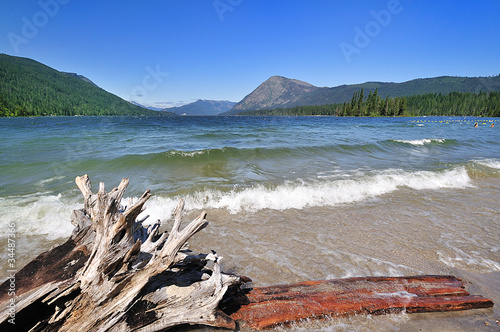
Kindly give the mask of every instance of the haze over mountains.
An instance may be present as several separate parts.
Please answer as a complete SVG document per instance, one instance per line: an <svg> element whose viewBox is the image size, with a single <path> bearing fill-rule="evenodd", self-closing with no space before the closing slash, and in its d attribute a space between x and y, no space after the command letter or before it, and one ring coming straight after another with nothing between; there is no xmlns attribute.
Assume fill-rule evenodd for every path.
<svg viewBox="0 0 500 332"><path fill-rule="evenodd" d="M31 59L0 54L0 116L30 116L63 115L67 116L82 115L167 115L166 111L162 113L152 111L133 105L119 97L108 92L94 84L90 79L78 74L61 72Z"/></svg>
<svg viewBox="0 0 500 332"><path fill-rule="evenodd" d="M273 76L264 82L251 93L233 107L226 115L233 115L245 111L278 108L289 108L298 106L343 103L349 101L355 92L359 91L363 88L366 93L378 89L378 94L384 98L389 97L418 95L430 93L470 92L476 93L494 91L500 91L500 75L492 77L457 77L445 76L433 78L416 79L400 83L371 82L333 87L317 87L305 82L280 76Z"/></svg>
<svg viewBox="0 0 500 332"><path fill-rule="evenodd" d="M152 111L141 105L128 102L98 87L87 77L74 73L61 72L30 59L0 54L0 116L67 115L213 115L234 115L245 111L281 108L290 108L298 106L335 104L349 101L354 93L364 89L366 97L369 92L378 89L378 96L400 97L432 93L469 92L474 93L496 91L500 91L500 75L489 77L456 77L446 76L411 80L406 82L398 83L371 82L333 87L318 87L302 81L281 76L273 76L261 84L238 103L227 101L201 100L182 106Z"/></svg>
<svg viewBox="0 0 500 332"><path fill-rule="evenodd" d="M163 110L165 111L172 112L179 115L217 115L232 110L230 109L237 103L225 100L224 101L208 100L202 100L200 99L192 103L177 107L167 108Z"/></svg>

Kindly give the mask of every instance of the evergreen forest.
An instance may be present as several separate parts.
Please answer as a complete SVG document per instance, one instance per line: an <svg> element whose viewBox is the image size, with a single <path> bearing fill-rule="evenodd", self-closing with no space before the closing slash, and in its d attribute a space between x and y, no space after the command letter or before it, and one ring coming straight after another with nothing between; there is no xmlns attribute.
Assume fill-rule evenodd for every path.
<svg viewBox="0 0 500 332"><path fill-rule="evenodd" d="M168 112L159 112L146 109L132 104L100 88L84 77L75 74L63 73L30 59L0 54L0 117L61 115L65 116L84 115L140 115L171 116L176 114ZM418 94L390 97L382 97L377 86L366 93L365 87L355 90L350 101L339 103L238 112L237 115L269 115L310 116L314 115L363 117L368 116L467 116L500 117L500 91L432 93ZM458 78L442 77L437 80L443 84L446 79L457 84ZM422 84L429 80L414 80L413 85ZM465 82L475 82L477 87L476 79L470 79ZM489 80L498 80L499 75ZM437 83L436 78L432 82ZM321 103L320 98L316 102Z"/></svg>
<svg viewBox="0 0 500 332"><path fill-rule="evenodd" d="M165 112L155 112L132 104L98 87L92 83L77 77L73 74L63 73L30 59L11 56L0 54L0 117L23 116L37 116L60 115L70 116L79 115L166 115L171 113Z"/></svg>
<svg viewBox="0 0 500 332"><path fill-rule="evenodd" d="M364 89L355 92L350 100L344 103L308 106L301 106L290 108L268 109L242 112L238 115L276 115L299 116L351 116L355 117L368 116L469 116L492 117L500 117L500 92L495 91L474 93L470 92L453 92L446 94L432 93L402 97L382 98L379 94L377 89L366 94Z"/></svg>

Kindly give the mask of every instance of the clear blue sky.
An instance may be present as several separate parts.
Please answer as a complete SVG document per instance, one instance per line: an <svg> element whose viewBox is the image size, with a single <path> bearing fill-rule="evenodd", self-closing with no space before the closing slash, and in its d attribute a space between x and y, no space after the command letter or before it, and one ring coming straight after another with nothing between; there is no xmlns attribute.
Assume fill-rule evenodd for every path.
<svg viewBox="0 0 500 332"><path fill-rule="evenodd" d="M487 76L500 74L500 0L447 0L431 1L417 0L347 1L313 0L175 0L122 1L110 0L3 0L0 6L0 53L32 58L58 70L76 72L89 78L101 87L123 98L150 105L161 103L165 106L202 99L209 99L238 101L272 75L280 75L305 81L318 86L333 86L370 81L400 82L412 79L445 75L460 76Z"/></svg>

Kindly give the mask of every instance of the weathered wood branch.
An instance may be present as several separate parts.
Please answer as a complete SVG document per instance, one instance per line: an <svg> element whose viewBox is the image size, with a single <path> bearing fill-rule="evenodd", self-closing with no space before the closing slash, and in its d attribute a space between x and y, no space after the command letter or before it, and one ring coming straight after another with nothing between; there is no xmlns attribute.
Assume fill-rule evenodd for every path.
<svg viewBox="0 0 500 332"><path fill-rule="evenodd" d="M16 274L16 326L9 325L6 321L9 316L8 306L3 305L0 314L1 329L14 328L18 330L51 331L157 331L181 324L200 324L230 328L236 327L234 321L218 309L218 305L229 286L242 283L239 277L222 273L220 269L220 258L214 253L206 255L194 255L184 248L188 239L207 226L206 213L202 213L181 231L181 218L185 202L181 200L175 211L174 225L171 233L159 234L160 221L146 228L141 225L144 220L136 221L151 193L147 190L136 203L124 209L120 204L128 184L128 179L123 179L117 188L106 193L104 184L100 183L98 193L93 193L88 176L76 177L76 183L84 198L84 209L73 212L72 219L75 229L67 242L39 256ZM4 283L0 288L0 304L10 300Z"/></svg>
<svg viewBox="0 0 500 332"><path fill-rule="evenodd" d="M345 316L359 314L378 314L395 313L405 311L409 313L463 310L492 307L493 303L490 299L469 295L462 281L452 276L417 276L413 277L370 277L339 279L323 281L311 281L294 284L255 288L239 296L233 296L232 300L224 304L224 310L234 319L239 321L241 325L260 330L273 327L279 324L287 324L305 319L316 318Z"/></svg>
<svg viewBox="0 0 500 332"><path fill-rule="evenodd" d="M104 184L100 183L98 192L93 194L89 178L85 175L75 180L84 198L84 209L72 211L71 221L75 228L70 238L63 244L41 254L15 275L15 325L8 323L10 308L9 281L0 285L0 331L158 331L182 324L200 324L236 329L236 319L242 325L257 329L262 329L307 319L329 316L343 316L362 313L379 314L404 311L409 312L449 311L492 307L494 302L483 297L468 295L461 280L451 276L383 277L352 278L323 281L310 281L292 285L282 285L242 290L240 286L250 279L223 273L220 268L220 258L214 253L196 255L185 248L188 239L207 226L206 213L202 213L181 230L184 201L180 201L174 212L174 223L170 234L160 231L160 220L146 228L142 225L146 218L137 220L151 194L148 189L136 202L129 202L128 207L122 207L121 203L129 180L124 178L118 187L106 193Z"/></svg>

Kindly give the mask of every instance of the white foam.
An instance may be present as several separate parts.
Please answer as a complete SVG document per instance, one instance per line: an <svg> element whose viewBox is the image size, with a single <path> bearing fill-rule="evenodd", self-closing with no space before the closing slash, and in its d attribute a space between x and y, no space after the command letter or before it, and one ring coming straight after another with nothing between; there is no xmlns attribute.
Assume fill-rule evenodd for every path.
<svg viewBox="0 0 500 332"><path fill-rule="evenodd" d="M500 271L500 262L494 261L487 258L481 257L479 253L474 252L468 253L454 247L455 257L451 257L447 255L442 252L437 252L440 261L449 267L467 269L477 269L483 272L496 272Z"/></svg>
<svg viewBox="0 0 500 332"><path fill-rule="evenodd" d="M403 298L407 300L411 300L413 297L417 297L417 295L416 294L410 293L407 291L397 291L399 292L385 293L377 293L376 292L375 297L385 298L390 297L399 297Z"/></svg>
<svg viewBox="0 0 500 332"><path fill-rule="evenodd" d="M404 187L416 190L451 188L461 188L469 186L471 181L464 166L449 170L436 172L424 171L410 172L396 169L367 173L359 172L350 177L304 181L300 180L273 186L257 185L242 189L235 189L229 192L211 189L196 192L184 197L187 211L209 209L224 209L234 214L244 211L251 213L267 209L276 210L299 209L354 203L396 191ZM70 203L67 197L62 202L61 195L39 193L31 195L0 198L0 234L5 233L8 224L12 222L16 223L16 230L19 234L44 235L50 240L69 236L73 229L70 220L71 212L82 207L81 198L76 196ZM178 202L178 198L153 196L146 204L146 214L151 216L145 224L151 223L157 220L169 219ZM122 204L127 204L126 198Z"/></svg>
<svg viewBox="0 0 500 332"><path fill-rule="evenodd" d="M418 274L422 272L409 267L402 265L361 254L348 252L340 250L330 251L327 254L335 258L336 264L342 272L340 275L330 274L325 279L360 277L368 275L379 276L389 276L393 277L402 276L408 274Z"/></svg>
<svg viewBox="0 0 500 332"><path fill-rule="evenodd" d="M64 177L66 176L57 176L52 178L40 180L37 184L38 185L43 185L47 183L48 183L62 179L66 178Z"/></svg>
<svg viewBox="0 0 500 332"><path fill-rule="evenodd" d="M421 171L413 172L393 169L369 174L357 174L354 178L334 179L322 179L314 181L295 181L272 187L261 185L256 185L249 188L225 192L217 190L210 190L200 191L185 197L187 210L198 210L210 208L217 209L225 209L234 214L244 211L249 212L255 212L266 209L278 210L295 209L302 209L310 207L332 206L362 201L371 198L393 192L403 187L407 187L416 190L451 188L463 188L471 185L471 181L464 167L459 167L454 169L442 172ZM177 198L156 198L147 205L148 213L157 218L153 212L162 212L161 218L171 214L177 203Z"/></svg>
<svg viewBox="0 0 500 332"><path fill-rule="evenodd" d="M430 144L434 142L439 143L444 143L445 141L445 139L421 139L417 140L393 140L396 142L404 143L414 145L421 145Z"/></svg>
<svg viewBox="0 0 500 332"><path fill-rule="evenodd" d="M178 156L183 157L194 157L199 155L203 155L209 153L209 151L208 150L204 150L186 151L180 151L175 150L167 152L167 156L171 156L174 157Z"/></svg>
<svg viewBox="0 0 500 332"><path fill-rule="evenodd" d="M8 197L0 199L0 234L4 235L9 228L8 225L13 224L15 229L16 236L37 235L45 235L47 240L54 240L58 238L69 236L74 228L70 221L71 212L75 209L81 208L82 204L63 202L60 195L39 193L31 195Z"/></svg>
<svg viewBox="0 0 500 332"><path fill-rule="evenodd" d="M495 169L500 170L500 160L496 159L485 159L483 160L476 160L475 162L478 164L491 168Z"/></svg>

